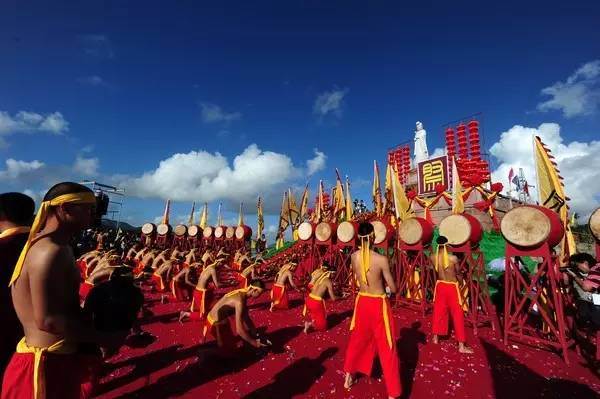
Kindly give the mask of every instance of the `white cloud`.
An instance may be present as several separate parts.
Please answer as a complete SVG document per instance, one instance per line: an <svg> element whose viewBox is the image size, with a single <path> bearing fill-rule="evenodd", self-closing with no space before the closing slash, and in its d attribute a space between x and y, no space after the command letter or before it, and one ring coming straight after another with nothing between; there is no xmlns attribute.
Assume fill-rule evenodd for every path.
<svg viewBox="0 0 600 399"><path fill-rule="evenodd" d="M446 149L444 148L435 148L435 149L432 154L431 152L429 155L430 158L434 158L446 155Z"/></svg>
<svg viewBox="0 0 600 399"><path fill-rule="evenodd" d="M109 84L101 77L97 75L92 75L90 76L82 77L78 79L77 79L80 84L89 86L98 87L109 87Z"/></svg>
<svg viewBox="0 0 600 399"><path fill-rule="evenodd" d="M600 102L600 60L595 60L585 64L578 69L564 82L557 82L551 86L545 88L541 90L542 95L550 96L551 98L537 105L539 111L560 110L567 119L575 116L592 114L597 109Z"/></svg>
<svg viewBox="0 0 600 399"><path fill-rule="evenodd" d="M239 119L243 116L240 112L227 113L219 106L215 104L205 103L201 103L201 112L202 120L206 123L216 123L221 122L228 123Z"/></svg>
<svg viewBox="0 0 600 399"><path fill-rule="evenodd" d="M6 165L6 170L0 170L0 180L17 180L22 178L26 175L28 175L39 171L45 167L45 163L35 160L30 162L12 159L11 157L5 161Z"/></svg>
<svg viewBox="0 0 600 399"><path fill-rule="evenodd" d="M98 175L99 162L98 158L84 158L78 155L73 166L73 171L85 177L92 177Z"/></svg>
<svg viewBox="0 0 600 399"><path fill-rule="evenodd" d="M84 48L84 52L89 55L100 58L107 58L112 59L115 55L111 43L109 39L106 35L100 34L89 34L80 36L79 39L82 44Z"/></svg>
<svg viewBox="0 0 600 399"><path fill-rule="evenodd" d="M59 135L69 131L69 124L60 112L56 112L45 115L27 111L20 111L12 117L8 112L0 111L0 146L6 143L3 137L18 133L27 133L44 132Z"/></svg>
<svg viewBox="0 0 600 399"><path fill-rule="evenodd" d="M338 118L342 117L342 112L343 102L344 98L349 91L349 89L345 88L343 89L335 89L321 93L317 98L314 104L313 109L314 114L320 117L324 117L331 114Z"/></svg>
<svg viewBox="0 0 600 399"><path fill-rule="evenodd" d="M157 168L138 177L123 176L114 178L116 184L125 188L128 195L144 198L158 198L179 201L213 202L217 200L222 200L230 204L235 210L240 201L253 204L259 194L270 200L265 203L265 211L269 212L279 206L280 192L303 174L302 169L296 167L287 155L259 149L256 144L252 144L230 162L218 152L213 154L205 151L192 151L188 153L178 153L160 162Z"/></svg>
<svg viewBox="0 0 600 399"><path fill-rule="evenodd" d="M537 134L551 151L555 158L561 175L564 179L566 195L571 198L569 205L573 210L583 216L589 215L592 210L599 206L600 196L600 157L596 154L600 153L600 141L582 142L573 141L566 144L560 134L560 125L553 123L543 123L537 128L533 128L516 125L501 134L500 140L491 147L490 152L499 162L499 166L492 172L492 180L502 182L508 191L508 176L511 166L516 174L519 168L523 168L527 180L532 186L537 186L535 172L532 136ZM534 187L530 192L533 198L537 200L537 193Z"/></svg>
<svg viewBox="0 0 600 399"><path fill-rule="evenodd" d="M307 176L310 176L319 171L323 170L325 167L327 156L322 152L315 148L314 151L315 157L311 159L307 160L306 165L307 163Z"/></svg>

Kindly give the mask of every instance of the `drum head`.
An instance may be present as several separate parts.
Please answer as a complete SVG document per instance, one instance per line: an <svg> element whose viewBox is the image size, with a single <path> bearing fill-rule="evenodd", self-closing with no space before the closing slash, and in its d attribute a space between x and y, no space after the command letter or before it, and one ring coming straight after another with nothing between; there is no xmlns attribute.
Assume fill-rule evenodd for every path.
<svg viewBox="0 0 600 399"><path fill-rule="evenodd" d="M308 222L304 222L299 225L298 230L298 235L301 240L308 240L312 237L313 231L312 225Z"/></svg>
<svg viewBox="0 0 600 399"><path fill-rule="evenodd" d="M388 231L386 225L382 222L378 220L376 220L369 222L373 225L374 229L374 237L375 235L374 242L375 244L379 244L385 241L387 238Z"/></svg>
<svg viewBox="0 0 600 399"><path fill-rule="evenodd" d="M227 239L230 239L234 237L236 228L230 226L226 228L226 230L225 235Z"/></svg>
<svg viewBox="0 0 600 399"><path fill-rule="evenodd" d="M590 217L589 223L589 227L591 232L596 239L596 240L600 240L600 208L599 208L594 211Z"/></svg>
<svg viewBox="0 0 600 399"><path fill-rule="evenodd" d="M165 224L159 224L157 227L157 233L160 235L164 235L168 233L169 231L169 225Z"/></svg>
<svg viewBox="0 0 600 399"><path fill-rule="evenodd" d="M148 235L152 234L154 231L155 226L151 223L144 223L141 230L143 234Z"/></svg>
<svg viewBox="0 0 600 399"><path fill-rule="evenodd" d="M223 226L219 226L215 228L215 232L214 234L216 238L222 238L225 232L224 233L224 228Z"/></svg>
<svg viewBox="0 0 600 399"><path fill-rule="evenodd" d="M181 236L185 235L187 231L187 227L184 225L177 225L174 230L175 235L177 236Z"/></svg>
<svg viewBox="0 0 600 399"><path fill-rule="evenodd" d="M204 229L203 230L203 236L204 238L208 238L212 237L213 233L213 229L214 230L212 226L208 226Z"/></svg>
<svg viewBox="0 0 600 399"><path fill-rule="evenodd" d="M337 228L337 236L338 240L345 243L349 242L353 239L355 238L355 226L351 222L345 221L341 223L340 223Z"/></svg>
<svg viewBox="0 0 600 399"><path fill-rule="evenodd" d="M402 222L399 228L399 236L403 242L409 245L413 245L418 243L422 239L423 233L423 229L420 223L417 219L413 218L409 218Z"/></svg>
<svg viewBox="0 0 600 399"><path fill-rule="evenodd" d="M451 215L443 219L439 226L439 234L446 237L450 245L461 245L469 241L471 234L471 225L468 219L461 215L457 214L455 215Z"/></svg>
<svg viewBox="0 0 600 399"><path fill-rule="evenodd" d="M191 225L193 226L189 226L187 230L189 236L194 237L198 234L199 227L195 225Z"/></svg>
<svg viewBox="0 0 600 399"><path fill-rule="evenodd" d="M531 206L522 206L514 208L505 214L501 222L501 232L505 239L514 245L526 247L536 246L544 242L549 236L551 229L551 223L547 216L540 210Z"/></svg>
<svg viewBox="0 0 600 399"><path fill-rule="evenodd" d="M330 224L326 222L322 222L317 225L317 226L315 230L315 235L318 241L326 241L330 239L332 233L332 229Z"/></svg>
<svg viewBox="0 0 600 399"><path fill-rule="evenodd" d="M245 230L243 226L237 226L235 230L235 237L239 240L245 238Z"/></svg>

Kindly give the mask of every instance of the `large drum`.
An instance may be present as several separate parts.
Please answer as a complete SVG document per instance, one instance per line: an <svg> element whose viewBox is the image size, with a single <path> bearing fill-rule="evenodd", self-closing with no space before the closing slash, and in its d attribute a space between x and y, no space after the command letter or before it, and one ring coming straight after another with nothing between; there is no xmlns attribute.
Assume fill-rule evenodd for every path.
<svg viewBox="0 0 600 399"><path fill-rule="evenodd" d="M335 223L325 222L321 222L316 225L315 231L315 236L317 241L324 242L332 239L335 237L336 227Z"/></svg>
<svg viewBox="0 0 600 399"><path fill-rule="evenodd" d="M337 240L344 243L348 243L355 239L357 229L356 224L348 221L344 221L338 225L337 230Z"/></svg>
<svg viewBox="0 0 600 399"><path fill-rule="evenodd" d="M195 237L199 236L202 231L201 227L196 225L190 225L192 226L188 226L187 231L189 237Z"/></svg>
<svg viewBox="0 0 600 399"><path fill-rule="evenodd" d="M298 229L298 233L299 239L305 241L310 240L313 236L314 232L314 228L312 224L308 222L303 222L299 225Z"/></svg>
<svg viewBox="0 0 600 399"><path fill-rule="evenodd" d="M184 236L187 232L187 226L182 224L178 224L174 229L174 234L179 237Z"/></svg>
<svg viewBox="0 0 600 399"><path fill-rule="evenodd" d="M226 239L233 239L235 235L235 227L229 226L228 226L225 231L225 235Z"/></svg>
<svg viewBox="0 0 600 399"><path fill-rule="evenodd" d="M172 229L170 225L166 224L159 224L157 227L157 231L158 235L168 235L171 231Z"/></svg>
<svg viewBox="0 0 600 399"><path fill-rule="evenodd" d="M564 235L564 230L560 218L557 213L547 208L534 205L524 205L512 209L507 212L503 218L501 224L501 232L505 239L512 244L519 247L537 247L546 242L552 247L558 244Z"/></svg>
<svg viewBox="0 0 600 399"><path fill-rule="evenodd" d="M594 211L590 217L589 222L589 228L592 234L595 238L596 240L600 241L600 208L599 208Z"/></svg>
<svg viewBox="0 0 600 399"><path fill-rule="evenodd" d="M154 234L156 230L156 226L152 223L146 223L142 226L141 230L144 235L150 235Z"/></svg>
<svg viewBox="0 0 600 399"><path fill-rule="evenodd" d="M206 226L203 230L202 234L204 239L209 239L213 237L214 235L214 231L215 229L211 226Z"/></svg>
<svg viewBox="0 0 600 399"><path fill-rule="evenodd" d="M406 219L402 222L399 228L399 235L402 242L409 245L414 245L419 243L424 244L429 244L433 237L434 229L433 224L424 218L416 217Z"/></svg>
<svg viewBox="0 0 600 399"><path fill-rule="evenodd" d="M469 214L468 213L450 215L442 220L439 226L439 235L447 237L449 245L459 246L468 243L477 245L482 238L483 232L481 224L476 218Z"/></svg>
<svg viewBox="0 0 600 399"><path fill-rule="evenodd" d="M243 226L237 226L235 230L235 238L238 240L243 240L245 241L250 239L252 235L252 230L249 226L245 225L241 225Z"/></svg>
<svg viewBox="0 0 600 399"><path fill-rule="evenodd" d="M394 235L394 231L393 227L384 222L380 220L374 220L370 222L373 226L374 230L374 244L380 244L388 240L392 239Z"/></svg>
<svg viewBox="0 0 600 399"><path fill-rule="evenodd" d="M217 226L215 229L214 234L215 238L219 239L223 239L225 237L225 233L227 228L226 226Z"/></svg>

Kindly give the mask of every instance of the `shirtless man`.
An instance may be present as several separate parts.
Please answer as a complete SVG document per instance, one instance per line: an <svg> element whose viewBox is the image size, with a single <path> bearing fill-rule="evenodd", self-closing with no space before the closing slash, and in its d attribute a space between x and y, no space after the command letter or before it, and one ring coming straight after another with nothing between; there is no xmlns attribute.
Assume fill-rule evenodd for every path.
<svg viewBox="0 0 600 399"><path fill-rule="evenodd" d="M355 383L353 373L359 372L366 375L370 375L374 356L378 354L389 398L399 397L401 393L399 366L399 361L396 349L394 330L394 322L389 301L386 295L386 284L392 294L396 292L396 287L389 266L387 258L371 250L371 246L374 238L374 230L371 223L363 222L358 226L358 236L360 240L360 249L351 255L351 268L358 281L359 290L350 327L351 333L344 364L345 378L344 388L348 389Z"/></svg>
<svg viewBox="0 0 600 399"><path fill-rule="evenodd" d="M150 250L143 254L137 262L134 272L135 277L141 277L145 272L144 270L147 268L152 268L155 264L155 259L159 254L158 250Z"/></svg>
<svg viewBox="0 0 600 399"><path fill-rule="evenodd" d="M193 263L188 267L182 268L172 279L170 283L171 292L175 300L179 301L190 300L194 289L198 281L198 268L201 267L200 263Z"/></svg>
<svg viewBox="0 0 600 399"><path fill-rule="evenodd" d="M192 264L196 262L196 254L197 250L196 248L192 248L187 254L185 254L182 267L185 268L189 267Z"/></svg>
<svg viewBox="0 0 600 399"><path fill-rule="evenodd" d="M211 263L214 262L214 257L212 249L208 248L204 253L201 258L201 262L203 266L204 267L205 267Z"/></svg>
<svg viewBox="0 0 600 399"><path fill-rule="evenodd" d="M293 289L298 290L298 287L294 284L293 277L293 273L297 266L295 262L288 262L282 266L276 276L271 292L271 302L270 311L277 309L289 309L289 300L286 288L286 282L288 282Z"/></svg>
<svg viewBox="0 0 600 399"><path fill-rule="evenodd" d="M155 271L152 276L152 281L154 285L155 290L162 293L166 291L169 285L170 277L180 262L177 260L171 260L169 259L160 265ZM161 304L166 300L166 295L161 295Z"/></svg>
<svg viewBox="0 0 600 399"><path fill-rule="evenodd" d="M193 293L193 297L189 312L182 311L179 317L179 321L182 322L186 317L190 317L191 320L201 320L205 318L209 307L211 306L214 299L214 290L209 287L209 283L212 282L215 288L220 288L217 272L216 268L222 263L218 259L217 261L205 267L203 271L201 272L195 289Z"/></svg>
<svg viewBox="0 0 600 399"><path fill-rule="evenodd" d="M303 316L311 315L310 316L309 320L305 321L304 331L307 335L309 331L312 327L317 331L325 331L327 328L327 318L325 305L323 297L327 291L332 301L338 300L333 290L333 285L331 279L332 273L325 268L319 268L322 270L312 284L312 287L310 292L305 299L305 306L303 312Z"/></svg>
<svg viewBox="0 0 600 399"><path fill-rule="evenodd" d="M110 280L113 273L117 268L123 267L129 269L129 273L131 273L132 268L128 266L120 264L122 263L114 260L109 263L106 263L99 267L80 285L79 292L80 302L82 307L90 291L98 284Z"/></svg>
<svg viewBox="0 0 600 399"><path fill-rule="evenodd" d="M459 260L455 255L448 252L447 246L448 240L443 236L439 236L437 240L438 248L437 252L430 257L434 265L438 276L435 288L432 321L433 343L437 345L439 335L447 335L448 331L448 313L450 313L452 318L457 341L459 353L473 354L473 350L466 345L466 337L464 325L464 315L461 302L461 296L459 292L459 283L462 283L462 276L459 265Z"/></svg>
<svg viewBox="0 0 600 399"><path fill-rule="evenodd" d="M216 339L219 355L226 357L234 356L237 348L235 337L229 322L229 317L234 316L236 329L235 333L243 340L255 348L267 347L271 345L271 342L258 336L255 326L249 315L246 303L247 298L257 298L263 293L264 287L264 283L259 280L253 280L247 288L239 289L229 292L218 301L212 308L207 316L207 322L204 328L203 336L205 340L209 332Z"/></svg>
<svg viewBox="0 0 600 399"><path fill-rule="evenodd" d="M94 194L89 188L75 183L59 183L51 188L45 196L30 232L29 238L16 265L10 282L14 307L26 335L19 343L4 375L2 398L34 398L44 395L49 398L73 398L88 397L91 393L90 359L86 359L78 350L79 343L95 343L113 348L123 341L128 332L110 333L101 333L84 321L78 299L79 275L70 245L73 236L80 230L90 225L95 211L96 201ZM97 356L92 356L94 364L100 360Z"/></svg>
<svg viewBox="0 0 600 399"><path fill-rule="evenodd" d="M246 288L248 285L248 281L253 280L256 278L255 268L256 264L255 263L248 266L238 273L236 273L236 280L238 281L240 289L241 288Z"/></svg>

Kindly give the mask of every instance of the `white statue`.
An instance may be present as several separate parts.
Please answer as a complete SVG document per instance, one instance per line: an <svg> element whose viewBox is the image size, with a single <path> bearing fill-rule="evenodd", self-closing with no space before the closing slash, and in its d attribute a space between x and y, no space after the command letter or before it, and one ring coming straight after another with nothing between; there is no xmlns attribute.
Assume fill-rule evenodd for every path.
<svg viewBox="0 0 600 399"><path fill-rule="evenodd" d="M429 159L429 157L426 140L426 131L423 127L423 124L417 120L414 140L414 167L418 166L418 163Z"/></svg>

